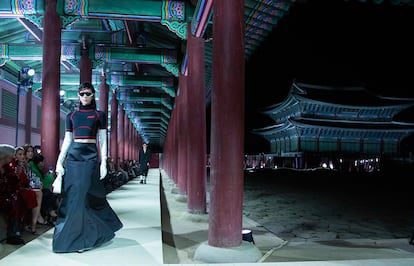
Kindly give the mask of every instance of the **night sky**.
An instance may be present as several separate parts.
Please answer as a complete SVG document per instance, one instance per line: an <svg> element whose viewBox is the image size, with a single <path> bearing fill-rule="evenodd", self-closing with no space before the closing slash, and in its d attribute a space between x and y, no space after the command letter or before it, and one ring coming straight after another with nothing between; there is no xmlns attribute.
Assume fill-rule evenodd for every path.
<svg viewBox="0 0 414 266"><path fill-rule="evenodd" d="M407 97L414 98L413 78L414 64L414 6L406 6L402 7L392 5L386 0L381 4L375 4L370 0L365 3L355 0L309 0L304 3L297 1L285 16L281 19L268 37L246 63L246 145L245 150L247 154L254 154L260 152L267 152L268 147L267 143L263 138L250 134L252 129L272 125L272 120L259 114L258 110L279 102L284 99L294 79L300 82L323 85L356 86L364 86L373 92L386 96Z"/></svg>

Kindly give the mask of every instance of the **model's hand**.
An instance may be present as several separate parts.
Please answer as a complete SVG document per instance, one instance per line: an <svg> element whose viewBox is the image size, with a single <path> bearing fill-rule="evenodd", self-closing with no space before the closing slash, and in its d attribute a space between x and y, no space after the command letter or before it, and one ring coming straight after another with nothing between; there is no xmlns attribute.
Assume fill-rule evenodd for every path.
<svg viewBox="0 0 414 266"><path fill-rule="evenodd" d="M62 186L62 175L58 174L51 186L52 190L53 193L57 194L61 194Z"/></svg>
<svg viewBox="0 0 414 266"><path fill-rule="evenodd" d="M60 176L58 175L62 176L64 175L65 171L62 164L59 162L56 164L56 169L55 171L57 176Z"/></svg>
<svg viewBox="0 0 414 266"><path fill-rule="evenodd" d="M100 180L102 180L106 177L107 173L107 170L106 161L102 161L100 167Z"/></svg>

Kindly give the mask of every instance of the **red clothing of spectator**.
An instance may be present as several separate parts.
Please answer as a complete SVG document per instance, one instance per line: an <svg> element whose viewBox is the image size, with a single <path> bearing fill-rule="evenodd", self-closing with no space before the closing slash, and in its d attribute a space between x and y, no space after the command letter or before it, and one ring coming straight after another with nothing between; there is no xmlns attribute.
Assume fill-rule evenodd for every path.
<svg viewBox="0 0 414 266"><path fill-rule="evenodd" d="M30 189L29 185L29 181L26 175L22 171L20 174L16 174L16 163L14 160L8 164L3 167L4 171L1 179L2 187L2 199L1 199L3 206L8 212L9 219L13 220L22 221L25 216L29 210L37 206L36 195L34 191Z"/></svg>

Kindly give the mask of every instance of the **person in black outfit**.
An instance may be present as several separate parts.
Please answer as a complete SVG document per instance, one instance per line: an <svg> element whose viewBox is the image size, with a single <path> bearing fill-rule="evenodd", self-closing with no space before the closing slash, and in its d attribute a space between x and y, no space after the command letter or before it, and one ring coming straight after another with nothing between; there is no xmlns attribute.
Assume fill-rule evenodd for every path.
<svg viewBox="0 0 414 266"><path fill-rule="evenodd" d="M95 89L91 83L81 83L78 92L80 103L79 110L71 112L66 116L66 132L56 166L57 180L63 178L62 193L53 237L52 248L55 253L68 252L82 252L99 246L115 237L115 232L122 228L122 223L107 201L105 188L102 181L107 173L107 118L104 112L96 110ZM96 147L99 140L100 152Z"/></svg>
<svg viewBox="0 0 414 266"><path fill-rule="evenodd" d="M139 156L139 163L140 183L142 184L146 184L146 183L148 172L149 166L150 168L151 153L148 147L148 143L143 143L141 149L140 147Z"/></svg>

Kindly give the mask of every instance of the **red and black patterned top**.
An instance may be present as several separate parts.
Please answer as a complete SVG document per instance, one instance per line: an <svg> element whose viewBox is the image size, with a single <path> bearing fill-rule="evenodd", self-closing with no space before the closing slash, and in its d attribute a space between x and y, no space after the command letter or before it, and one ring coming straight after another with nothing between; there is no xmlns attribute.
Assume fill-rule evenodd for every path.
<svg viewBox="0 0 414 266"><path fill-rule="evenodd" d="M88 108L83 105L83 108L72 112L67 115L66 120L66 132L73 132L73 139L96 139L97 133L99 129L106 129L107 121L105 113L101 111L99 111L94 108Z"/></svg>

